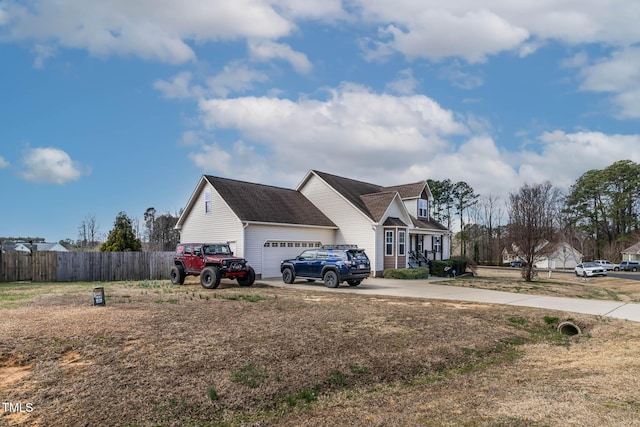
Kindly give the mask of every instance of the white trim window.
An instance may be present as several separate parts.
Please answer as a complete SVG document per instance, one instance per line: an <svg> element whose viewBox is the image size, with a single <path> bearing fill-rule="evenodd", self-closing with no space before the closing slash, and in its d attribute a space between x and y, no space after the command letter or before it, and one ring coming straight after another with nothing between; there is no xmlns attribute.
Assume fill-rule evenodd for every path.
<svg viewBox="0 0 640 427"><path fill-rule="evenodd" d="M432 249L434 253L438 253L442 252L442 237L440 236L433 236L432 245Z"/></svg>
<svg viewBox="0 0 640 427"><path fill-rule="evenodd" d="M398 233L398 256L405 256L406 254L406 231L404 230L399 230Z"/></svg>
<svg viewBox="0 0 640 427"><path fill-rule="evenodd" d="M207 214L211 213L211 193L209 192L205 192L205 200L204 204L205 214Z"/></svg>
<svg viewBox="0 0 640 427"><path fill-rule="evenodd" d="M385 256L393 256L394 254L394 231L392 230L386 230L385 233Z"/></svg>
<svg viewBox="0 0 640 427"><path fill-rule="evenodd" d="M419 199L418 202L418 217L423 218L428 218L428 201L424 199Z"/></svg>

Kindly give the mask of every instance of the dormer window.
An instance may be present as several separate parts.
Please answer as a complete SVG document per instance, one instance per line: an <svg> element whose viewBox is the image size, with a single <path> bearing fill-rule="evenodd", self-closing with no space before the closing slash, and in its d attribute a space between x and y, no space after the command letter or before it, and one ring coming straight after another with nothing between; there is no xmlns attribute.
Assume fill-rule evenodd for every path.
<svg viewBox="0 0 640 427"><path fill-rule="evenodd" d="M418 217L424 218L428 218L428 201L424 199L419 199L418 202Z"/></svg>

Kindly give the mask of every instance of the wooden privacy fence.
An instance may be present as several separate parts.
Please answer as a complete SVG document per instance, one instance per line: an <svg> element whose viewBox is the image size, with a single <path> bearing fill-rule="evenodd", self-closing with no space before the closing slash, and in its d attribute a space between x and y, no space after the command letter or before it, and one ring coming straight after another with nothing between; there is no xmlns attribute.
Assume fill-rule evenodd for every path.
<svg viewBox="0 0 640 427"><path fill-rule="evenodd" d="M37 282L98 281L112 281L127 280L168 279L174 252L43 252L26 253L12 252L0 253L0 282L27 281Z"/></svg>

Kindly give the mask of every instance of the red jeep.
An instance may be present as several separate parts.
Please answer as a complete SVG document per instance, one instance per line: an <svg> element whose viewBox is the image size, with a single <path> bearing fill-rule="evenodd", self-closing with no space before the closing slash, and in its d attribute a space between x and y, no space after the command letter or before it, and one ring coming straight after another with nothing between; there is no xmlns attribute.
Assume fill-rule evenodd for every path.
<svg viewBox="0 0 640 427"><path fill-rule="evenodd" d="M174 257L174 265L171 270L170 275L173 284L182 285L187 275L200 276L200 284L207 289L213 289L219 286L221 278L237 279L239 286L251 286L255 280L255 270L247 264L245 259L234 257L228 243L181 243L177 245Z"/></svg>

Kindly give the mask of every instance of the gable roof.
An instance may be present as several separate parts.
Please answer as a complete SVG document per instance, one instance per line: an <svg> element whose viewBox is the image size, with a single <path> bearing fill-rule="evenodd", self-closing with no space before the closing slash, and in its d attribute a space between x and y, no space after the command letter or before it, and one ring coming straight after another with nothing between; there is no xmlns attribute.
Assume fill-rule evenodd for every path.
<svg viewBox="0 0 640 427"><path fill-rule="evenodd" d="M376 218L369 210L361 196L380 192L381 187L377 185L338 176L314 170L310 171L319 177L348 201L371 219Z"/></svg>
<svg viewBox="0 0 640 427"><path fill-rule="evenodd" d="M631 254L635 254L640 253L640 242L637 243L621 251L621 253Z"/></svg>
<svg viewBox="0 0 640 427"><path fill-rule="evenodd" d="M211 184L241 221L251 222L308 225L331 227L336 227L334 223L327 217L301 193L294 190L218 177L205 174L204 178Z"/></svg>
<svg viewBox="0 0 640 427"><path fill-rule="evenodd" d="M396 194L399 194L401 199L405 199L420 198L425 190L429 196L430 192L426 181L422 181L414 183L386 187L338 176L315 170L311 170L310 173L315 174L324 181L354 206L374 221L378 222L383 216ZM419 220L410 215L412 221L415 227L433 230L440 230L449 231L446 227L432 218ZM298 187L298 191L304 184L305 180Z"/></svg>
<svg viewBox="0 0 640 427"><path fill-rule="evenodd" d="M397 192L383 192L379 193L366 194L359 197L364 204L370 214L375 221L379 221L383 216L389 207L391 203L396 196Z"/></svg>
<svg viewBox="0 0 640 427"><path fill-rule="evenodd" d="M382 187L381 191L389 191L398 192L403 200L406 199L411 199L420 198L427 185L427 181L421 181L414 183L394 186L386 187Z"/></svg>

